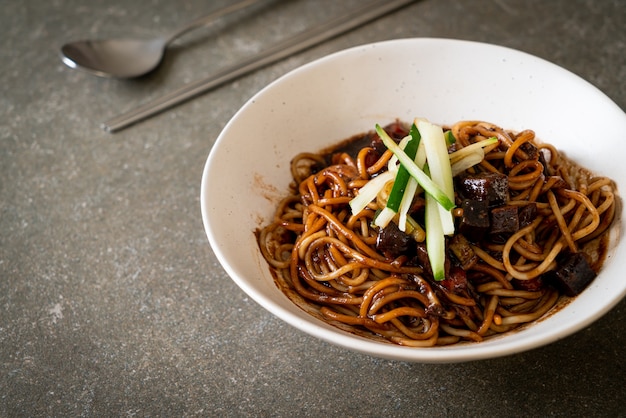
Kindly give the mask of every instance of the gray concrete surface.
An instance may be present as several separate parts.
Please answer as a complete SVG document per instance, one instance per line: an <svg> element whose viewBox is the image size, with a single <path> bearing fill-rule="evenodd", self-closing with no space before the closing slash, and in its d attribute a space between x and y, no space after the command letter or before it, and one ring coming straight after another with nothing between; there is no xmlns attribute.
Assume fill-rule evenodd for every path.
<svg viewBox="0 0 626 418"><path fill-rule="evenodd" d="M307 0L272 1L177 40L159 71L137 81L104 80L65 68L57 51L66 40L124 34L145 36L161 34L228 1L117 0L66 1L7 0L0 14L0 107L0 416L98 417L103 416L329 416L346 417L413 416L450 417L479 416L625 416L626 305L624 301L593 325L553 345L510 357L456 365L424 365L381 360L341 349L302 334L257 306L228 277L218 263L206 239L200 215L199 188L204 162L219 132L238 108L264 85L295 67L334 51L364 43L402 37L448 37L488 42L520 49L559 64L593 83L624 109L626 105L626 4L621 0L420 0L403 10L235 81L141 124L111 136L99 128L102 121L206 75L302 29L356 6L361 1Z"/></svg>

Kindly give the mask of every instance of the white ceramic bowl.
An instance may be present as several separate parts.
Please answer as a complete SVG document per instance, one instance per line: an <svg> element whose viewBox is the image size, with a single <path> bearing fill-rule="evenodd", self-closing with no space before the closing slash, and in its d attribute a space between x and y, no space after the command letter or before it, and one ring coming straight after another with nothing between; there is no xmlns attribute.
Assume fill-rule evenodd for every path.
<svg viewBox="0 0 626 418"><path fill-rule="evenodd" d="M268 267L257 247L253 231L272 218L277 201L288 191L290 158L302 151L318 151L341 140L400 118L408 122L418 115L440 124L467 119L486 120L512 130L533 129L541 140L552 143L589 169L616 179L619 188L626 186L626 164L614 154L621 148L626 127L626 114L599 90L577 76L553 64L521 52L502 47L465 41L438 39L401 39L356 47L333 54L303 66L276 80L249 100L228 123L212 149L204 170L201 189L201 208L207 235L213 250L230 277L253 299L270 312L302 331L343 347L383 358L422 362L456 362L490 358L517 353L559 340L587 326L614 307L626 293L623 271L626 266L626 245L617 239L621 229L622 212L612 232L614 238L604 268L592 284L572 302L547 318L511 334L479 343L427 348L411 348L373 341L340 330L317 319L298 308L275 286Z"/></svg>

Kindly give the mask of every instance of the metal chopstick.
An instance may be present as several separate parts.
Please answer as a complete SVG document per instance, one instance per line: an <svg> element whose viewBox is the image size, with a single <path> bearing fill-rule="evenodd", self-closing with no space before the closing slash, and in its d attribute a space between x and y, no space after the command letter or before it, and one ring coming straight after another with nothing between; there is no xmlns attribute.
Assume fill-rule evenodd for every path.
<svg viewBox="0 0 626 418"><path fill-rule="evenodd" d="M123 129L133 124L146 119L209 90L291 55L306 49L393 11L416 0L397 0L391 1L383 0L370 3L345 15L340 16L311 29L302 32L234 65L206 78L186 85L172 92L109 120L101 124L104 130L112 133Z"/></svg>

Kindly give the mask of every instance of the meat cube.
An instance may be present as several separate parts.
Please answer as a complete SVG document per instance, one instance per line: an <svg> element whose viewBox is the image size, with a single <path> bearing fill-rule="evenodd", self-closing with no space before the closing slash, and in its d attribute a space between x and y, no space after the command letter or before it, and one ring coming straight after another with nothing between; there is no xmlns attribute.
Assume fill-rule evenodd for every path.
<svg viewBox="0 0 626 418"><path fill-rule="evenodd" d="M378 232L376 243L376 248L380 251L395 257L404 254L408 249L408 245L411 239L408 235L401 231L394 222L390 222L385 228L380 228Z"/></svg>
<svg viewBox="0 0 626 418"><path fill-rule="evenodd" d="M533 144L529 142L525 142L527 143L522 144L520 148L523 151L527 154L529 160L533 160L538 158L539 152L537 147Z"/></svg>
<svg viewBox="0 0 626 418"><path fill-rule="evenodd" d="M491 217L490 222L490 233L496 235L513 233L519 230L519 225L518 210L516 206L506 205L508 206L503 206L492 209L490 213Z"/></svg>
<svg viewBox="0 0 626 418"><path fill-rule="evenodd" d="M500 173L486 172L487 173L469 174L459 179L457 186L459 192L465 198L480 201L487 201L490 207L501 205L505 203L508 199L509 192L508 183L508 177L504 174Z"/></svg>
<svg viewBox="0 0 626 418"><path fill-rule="evenodd" d="M468 288L468 283L466 271L458 267L451 267L448 274L445 279L440 282L439 284L450 292L456 294L463 294Z"/></svg>
<svg viewBox="0 0 626 418"><path fill-rule="evenodd" d="M551 176L546 178L546 182L552 181L555 183L552 185L552 189L558 189L567 188L568 186L567 182L560 176Z"/></svg>
<svg viewBox="0 0 626 418"><path fill-rule="evenodd" d="M403 138L408 135L409 131L408 126L397 120L387 125L384 129L387 133L393 138L397 141L401 140Z"/></svg>
<svg viewBox="0 0 626 418"><path fill-rule="evenodd" d="M432 277L433 275L428 254L425 243L418 243L416 246L416 254L417 264L423 267L424 275L427 276Z"/></svg>
<svg viewBox="0 0 626 418"><path fill-rule="evenodd" d="M429 257L425 243L421 243L417 243L415 247L415 255L416 265L423 267L423 276L433 279L433 275ZM446 256L444 265L445 277L448 277L451 265L450 258Z"/></svg>
<svg viewBox="0 0 626 418"><path fill-rule="evenodd" d="M545 287L543 278L541 276L526 280L512 279L511 282L515 288L521 290L534 292L535 291L539 291Z"/></svg>
<svg viewBox="0 0 626 418"><path fill-rule="evenodd" d="M476 242L480 241L484 236L488 230L490 225L489 216L489 205L487 201L483 201L470 199L464 199L461 204L463 212L459 225L459 232L471 241Z"/></svg>
<svg viewBox="0 0 626 418"><path fill-rule="evenodd" d="M575 296L581 293L596 276L597 274L592 268L585 254L581 252L571 253L566 255L559 260L559 267L554 271L545 274L545 278L552 283L564 293L568 296Z"/></svg>
<svg viewBox="0 0 626 418"><path fill-rule="evenodd" d="M468 270L479 260L466 237L461 234L456 234L450 239L448 248L454 256L458 261L462 269Z"/></svg>
<svg viewBox="0 0 626 418"><path fill-rule="evenodd" d="M425 199L421 196L415 196L409 210L409 213L413 214L422 211L425 207Z"/></svg>
<svg viewBox="0 0 626 418"><path fill-rule="evenodd" d="M385 132L392 138L397 142L398 142L407 135L408 135L409 131L407 127L399 121L395 121L384 127ZM370 146L374 149L381 154L385 152L386 148L381 139L376 133L372 133Z"/></svg>
<svg viewBox="0 0 626 418"><path fill-rule="evenodd" d="M386 147L382 141L382 140L375 132L371 134L369 146L375 150L375 152L381 155L385 152L387 148Z"/></svg>
<svg viewBox="0 0 626 418"><path fill-rule="evenodd" d="M535 219L537 215L537 206L535 202L531 202L527 204L519 207L518 210L519 227L520 229L525 227L532 223Z"/></svg>

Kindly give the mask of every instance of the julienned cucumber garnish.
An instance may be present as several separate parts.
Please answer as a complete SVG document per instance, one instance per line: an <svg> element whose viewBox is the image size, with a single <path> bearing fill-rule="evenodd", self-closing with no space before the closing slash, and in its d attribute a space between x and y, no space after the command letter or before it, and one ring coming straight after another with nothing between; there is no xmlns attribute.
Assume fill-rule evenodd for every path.
<svg viewBox="0 0 626 418"><path fill-rule="evenodd" d="M481 162L486 152L498 145L498 139L493 137L467 146L448 154L448 147L456 141L452 133L423 119L416 119L411 127L409 135L398 144L378 125L374 128L385 145L394 155L388 165L388 170L371 179L350 202L353 214L357 214L378 197L380 202L379 193L388 188L389 182L393 182L388 196L384 198L385 207L378 211L374 220L376 226L384 228L392 221L396 222L400 230L407 232L420 242L424 239L424 232L414 233L417 227L421 232L421 228L409 214L409 210L416 195L425 190L425 240L432 272L435 280L443 280L445 276L445 236L454 234L454 221L451 210L454 206L453 176Z"/></svg>
<svg viewBox="0 0 626 418"><path fill-rule="evenodd" d="M387 182L392 181L395 177L395 172L389 171L385 171L384 173L380 174L372 179L362 187L361 187L357 196L350 200L349 204L351 207L352 213L356 215L364 209L371 202L375 199L377 195Z"/></svg>
<svg viewBox="0 0 626 418"><path fill-rule="evenodd" d="M454 201L454 190L452 172L446 142L442 128L427 121L423 120L417 120L417 127L421 134L424 143L430 176L433 181L445 194L451 201ZM439 207L439 212L441 225L444 235L450 235L454 234L454 222L450 208Z"/></svg>
<svg viewBox="0 0 626 418"><path fill-rule="evenodd" d="M420 192L418 184L414 177L409 177L405 192L401 201L398 216L398 223L401 229L405 226L412 226L410 225L416 222L409 216L409 212L412 206L415 195ZM423 167L426 157L423 144L420 140L414 161L418 167ZM421 136L415 124L412 124L410 132L411 137L421 139Z"/></svg>
<svg viewBox="0 0 626 418"><path fill-rule="evenodd" d="M425 219L426 241L426 247L430 264L434 279L440 281L445 279L445 235L441 218L440 206L438 204L430 194L425 194ZM424 168L428 171L428 165Z"/></svg>
<svg viewBox="0 0 626 418"><path fill-rule="evenodd" d="M376 124L376 131L382 140L385 146L397 157L401 164L405 167L412 177L416 179L419 185L423 188L425 192L430 194L442 206L447 210L451 210L455 206L453 200L448 197L446 193L425 174L423 170L418 167L414 162L383 129L380 125Z"/></svg>
<svg viewBox="0 0 626 418"><path fill-rule="evenodd" d="M386 206L392 210L398 212L403 197L410 177L410 174L404 165L400 165L390 194ZM410 136L411 138L405 146L404 152L414 161L421 138L418 129L413 125L410 132Z"/></svg>
<svg viewBox="0 0 626 418"><path fill-rule="evenodd" d="M408 208L414 197L417 183L411 180L411 175L401 163L397 170L396 176L390 193L389 194L386 205L376 217L374 223L378 226L384 228L400 212L397 223L400 230L406 231L407 216ZM420 133L413 124L409 136L401 141L400 146L408 137L408 139L403 149L409 158L415 159L420 141Z"/></svg>

